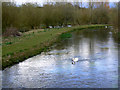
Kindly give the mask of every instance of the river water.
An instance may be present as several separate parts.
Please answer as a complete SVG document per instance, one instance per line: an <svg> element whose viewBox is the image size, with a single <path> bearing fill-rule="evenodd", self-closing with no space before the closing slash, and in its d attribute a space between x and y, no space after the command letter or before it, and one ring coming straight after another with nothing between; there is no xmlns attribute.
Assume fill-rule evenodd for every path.
<svg viewBox="0 0 120 90"><path fill-rule="evenodd" d="M61 43L54 45L52 50L48 52L44 52L39 55L33 57L13 66L2 71L2 87L5 88L117 88L118 86L118 45L115 41L110 30L99 29L95 29L93 30L88 30L76 31L72 33L72 37L61 42ZM77 58L80 60L74 64L72 64L72 58Z"/></svg>

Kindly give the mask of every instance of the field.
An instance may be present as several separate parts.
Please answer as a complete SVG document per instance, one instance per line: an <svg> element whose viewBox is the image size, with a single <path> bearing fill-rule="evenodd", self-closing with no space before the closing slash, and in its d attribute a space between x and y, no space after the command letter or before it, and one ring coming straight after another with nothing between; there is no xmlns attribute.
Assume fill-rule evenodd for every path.
<svg viewBox="0 0 120 90"><path fill-rule="evenodd" d="M82 25L80 26L76 26L68 28L68 27L57 29L46 29L42 30L38 29L39 30L33 30L29 32L23 33L22 36L18 37L11 37L7 38L3 37L2 44L2 69L6 68L7 67L20 62L28 58L41 53L42 51L46 51L50 49L51 48L49 48L52 44L57 43L58 40L60 35L63 33L72 32L70 31L79 30L90 28L104 27L106 25ZM68 36L69 38L69 35Z"/></svg>

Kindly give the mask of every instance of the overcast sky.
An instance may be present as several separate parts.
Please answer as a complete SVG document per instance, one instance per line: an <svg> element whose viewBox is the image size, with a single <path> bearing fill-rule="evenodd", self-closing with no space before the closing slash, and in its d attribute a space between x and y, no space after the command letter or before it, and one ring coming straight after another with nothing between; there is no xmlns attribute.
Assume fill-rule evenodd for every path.
<svg viewBox="0 0 120 90"><path fill-rule="evenodd" d="M61 2L65 1L66 3L66 1L69 2L77 2L75 1L82 2L80 1L84 2L88 2L91 0L14 0L17 4L23 4L21 3L32 2L30 3L34 2L42 4L46 2L54 1ZM98 1L99 2L105 1L112 2L118 2L120 0L92 0L91 1L96 2Z"/></svg>
<svg viewBox="0 0 120 90"><path fill-rule="evenodd" d="M62 1L67 2L82 2L80 1L84 2L88 2L91 0L10 0L10 1L14 1L17 5L20 5L24 3L37 3L42 6L44 5L42 4L45 4L47 2L52 2L50 1L54 2L52 1L59 2L64 2ZM118 2L120 0L92 0L91 1L96 2L100 2L104 1L105 3L105 1L110 2ZM110 7L114 6L114 4L112 3L110 3ZM86 7L86 4L85 3L82 5Z"/></svg>

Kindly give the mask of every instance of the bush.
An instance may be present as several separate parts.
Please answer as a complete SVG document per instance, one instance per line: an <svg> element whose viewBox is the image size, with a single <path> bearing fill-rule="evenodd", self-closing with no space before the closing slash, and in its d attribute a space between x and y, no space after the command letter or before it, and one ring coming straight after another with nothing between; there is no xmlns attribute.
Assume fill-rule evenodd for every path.
<svg viewBox="0 0 120 90"><path fill-rule="evenodd" d="M22 35L18 32L17 28L9 27L11 28L7 28L5 32L4 31L3 36L7 37L10 36L15 36L13 37L17 36L21 36Z"/></svg>
<svg viewBox="0 0 120 90"><path fill-rule="evenodd" d="M27 27L22 27L24 28L20 28L19 31L23 33L24 32L30 31L29 30L29 28Z"/></svg>

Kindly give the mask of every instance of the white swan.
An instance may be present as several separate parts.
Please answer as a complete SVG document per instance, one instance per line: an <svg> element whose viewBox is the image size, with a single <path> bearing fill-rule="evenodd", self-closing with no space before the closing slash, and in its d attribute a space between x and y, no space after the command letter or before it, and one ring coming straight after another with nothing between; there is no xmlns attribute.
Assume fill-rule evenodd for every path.
<svg viewBox="0 0 120 90"><path fill-rule="evenodd" d="M104 27L107 28L107 26Z"/></svg>
<svg viewBox="0 0 120 90"><path fill-rule="evenodd" d="M72 58L72 61L77 62L78 60L78 58Z"/></svg>

